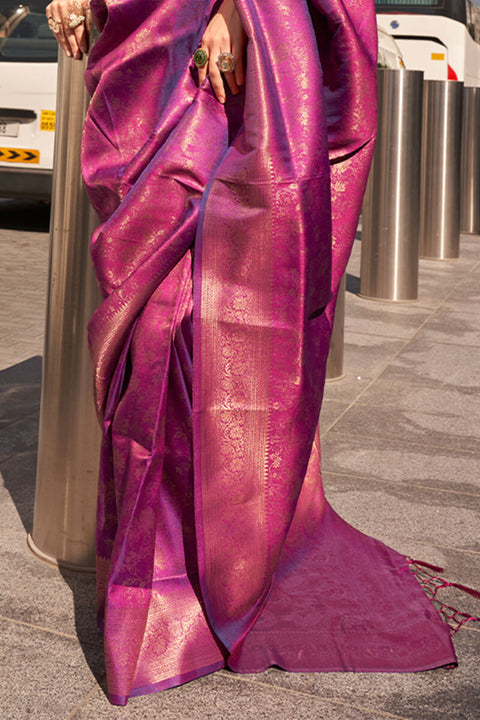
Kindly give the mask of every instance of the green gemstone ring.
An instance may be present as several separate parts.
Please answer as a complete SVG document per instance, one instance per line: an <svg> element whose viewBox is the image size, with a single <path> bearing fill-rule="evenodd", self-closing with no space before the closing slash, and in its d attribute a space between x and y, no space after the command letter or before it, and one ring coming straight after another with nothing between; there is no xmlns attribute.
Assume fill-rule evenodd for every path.
<svg viewBox="0 0 480 720"><path fill-rule="evenodd" d="M198 48L195 52L193 56L193 62L197 68L203 68L207 64L208 60L208 54L206 50L202 48Z"/></svg>

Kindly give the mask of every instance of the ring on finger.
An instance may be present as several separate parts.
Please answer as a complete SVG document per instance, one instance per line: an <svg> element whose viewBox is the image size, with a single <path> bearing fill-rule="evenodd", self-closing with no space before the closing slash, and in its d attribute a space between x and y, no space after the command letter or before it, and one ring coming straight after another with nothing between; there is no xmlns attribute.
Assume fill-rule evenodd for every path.
<svg viewBox="0 0 480 720"><path fill-rule="evenodd" d="M232 53L228 52L223 52L218 55L217 61L220 72L224 73L227 72L233 72L235 69L235 59Z"/></svg>
<svg viewBox="0 0 480 720"><path fill-rule="evenodd" d="M57 20L52 17L48 17L47 21L48 23L49 28L54 34L58 34L60 32L61 28L61 22Z"/></svg>
<svg viewBox="0 0 480 720"><path fill-rule="evenodd" d="M78 27L80 25L85 22L86 18L85 15L79 15L75 13L70 13L67 18L68 22L68 26L70 29L74 29Z"/></svg>
<svg viewBox="0 0 480 720"><path fill-rule="evenodd" d="M204 48L198 48L193 55L193 62L195 66L199 69L204 68L207 63L209 58L208 53Z"/></svg>

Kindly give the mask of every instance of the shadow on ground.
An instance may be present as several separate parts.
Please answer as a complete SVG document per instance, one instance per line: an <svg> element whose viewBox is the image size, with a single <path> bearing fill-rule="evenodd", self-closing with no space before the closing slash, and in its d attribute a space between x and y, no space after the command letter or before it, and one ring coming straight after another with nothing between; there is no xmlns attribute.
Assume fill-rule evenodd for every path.
<svg viewBox="0 0 480 720"><path fill-rule="evenodd" d="M42 357L36 356L0 372L0 469L4 484L12 499L27 535L33 531L33 523L39 422ZM102 635L97 628L96 615L95 574L78 573L59 568L60 573L66 585L70 588L74 603L75 629L85 659L100 687L106 692L105 674L102 649Z"/></svg>

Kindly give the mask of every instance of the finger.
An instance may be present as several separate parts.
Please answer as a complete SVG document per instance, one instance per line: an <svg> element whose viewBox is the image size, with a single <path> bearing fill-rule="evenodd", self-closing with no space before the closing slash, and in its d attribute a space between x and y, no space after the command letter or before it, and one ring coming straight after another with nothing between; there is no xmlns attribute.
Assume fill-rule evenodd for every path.
<svg viewBox="0 0 480 720"><path fill-rule="evenodd" d="M225 103L226 97L224 84L222 75L218 67L217 60L211 57L210 57L208 65L208 73L211 85L214 92L217 98L220 103Z"/></svg>
<svg viewBox="0 0 480 720"><path fill-rule="evenodd" d="M82 55L77 39L76 34L74 29L68 29L68 31L65 31L65 38L68 48L67 55L76 59L81 59Z"/></svg>
<svg viewBox="0 0 480 720"><path fill-rule="evenodd" d="M237 86L241 86L245 83L244 68L243 53L243 49L232 48L232 53L235 59L235 68L234 73L235 79Z"/></svg>
<svg viewBox="0 0 480 720"><path fill-rule="evenodd" d="M222 74L232 94L235 95L239 94L240 91L236 79L235 72L226 72Z"/></svg>
<svg viewBox="0 0 480 720"><path fill-rule="evenodd" d="M82 4L79 0L74 1L74 15L78 17L76 19L78 23L72 28L78 50L77 53L80 53L80 57L88 51L88 33L90 21L90 14L88 5ZM73 16L70 15L71 19L74 20Z"/></svg>
<svg viewBox="0 0 480 720"><path fill-rule="evenodd" d="M46 7L46 13L50 28L62 49L68 57L72 57L76 48L71 46L70 37L71 32L70 32L66 23L65 15L61 3L54 2ZM54 22L52 27L49 22Z"/></svg>
<svg viewBox="0 0 480 720"><path fill-rule="evenodd" d="M200 68L198 68L198 72L199 84L201 85L204 81L207 75L208 69L208 60L206 64L206 65Z"/></svg>
<svg viewBox="0 0 480 720"><path fill-rule="evenodd" d="M88 49L88 45L86 31L85 23L81 24L74 29L74 33L75 39L78 49L79 53L85 53Z"/></svg>
<svg viewBox="0 0 480 720"><path fill-rule="evenodd" d="M80 46L83 52L87 53L89 49L90 41L90 37L92 21L92 17L91 12L88 7L85 12L86 19L83 28L83 45Z"/></svg>
<svg viewBox="0 0 480 720"><path fill-rule="evenodd" d="M59 31L55 35L60 46L67 56L68 57L73 57L73 51L70 45L69 39L66 34L62 24Z"/></svg>

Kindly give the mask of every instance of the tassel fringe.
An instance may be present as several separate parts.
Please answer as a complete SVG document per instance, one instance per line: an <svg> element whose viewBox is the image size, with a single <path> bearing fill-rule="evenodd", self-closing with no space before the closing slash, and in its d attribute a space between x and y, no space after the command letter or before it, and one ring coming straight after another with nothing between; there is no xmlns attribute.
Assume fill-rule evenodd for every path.
<svg viewBox="0 0 480 720"><path fill-rule="evenodd" d="M440 590L447 587L454 587L480 600L480 591L469 587L462 584L448 581L432 573L441 573L444 571L441 567L407 557L406 559L409 566L426 595L430 598L442 617L444 621L448 624L453 635L457 633L460 628L468 622L472 621L480 622L480 617L474 616L460 611L447 604L441 602L437 595Z"/></svg>

